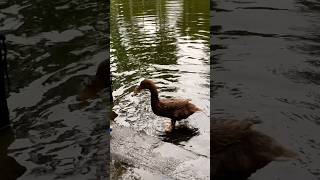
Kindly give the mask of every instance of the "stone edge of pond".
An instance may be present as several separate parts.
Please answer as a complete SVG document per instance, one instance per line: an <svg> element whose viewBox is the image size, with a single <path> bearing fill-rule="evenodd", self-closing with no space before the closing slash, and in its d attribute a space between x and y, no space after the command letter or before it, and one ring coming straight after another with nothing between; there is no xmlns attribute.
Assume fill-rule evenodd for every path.
<svg viewBox="0 0 320 180"><path fill-rule="evenodd" d="M200 156L179 146L170 143L164 142L155 137L150 136L142 132L137 132L130 128L117 126L113 126L113 129L111 133L110 145L111 161L110 167L111 179L163 179L210 179L210 159L205 157Z"/></svg>

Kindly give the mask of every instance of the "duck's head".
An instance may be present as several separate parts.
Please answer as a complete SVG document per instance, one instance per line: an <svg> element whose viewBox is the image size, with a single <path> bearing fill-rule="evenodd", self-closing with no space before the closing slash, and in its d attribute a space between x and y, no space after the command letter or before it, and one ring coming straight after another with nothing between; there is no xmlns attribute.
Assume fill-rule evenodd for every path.
<svg viewBox="0 0 320 180"><path fill-rule="evenodd" d="M137 86L134 91L134 94L138 94L139 93L144 89L157 89L156 85L155 84L152 80L144 79L146 80L144 80L140 83L141 84Z"/></svg>
<svg viewBox="0 0 320 180"><path fill-rule="evenodd" d="M98 67L96 73L96 78L100 79L105 80L107 79L109 82L110 78L110 62L105 60L101 62Z"/></svg>

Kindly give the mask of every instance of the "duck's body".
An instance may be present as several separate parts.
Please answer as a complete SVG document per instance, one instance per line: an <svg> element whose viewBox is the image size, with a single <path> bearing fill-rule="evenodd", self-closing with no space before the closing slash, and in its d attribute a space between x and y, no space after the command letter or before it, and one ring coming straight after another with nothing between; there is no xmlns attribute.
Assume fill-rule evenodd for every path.
<svg viewBox="0 0 320 180"><path fill-rule="evenodd" d="M159 99L157 88L153 81L149 80L145 80L140 83L140 85L135 89L135 93L137 93L144 89L148 89L150 91L151 95L151 104L152 110L156 115L169 118L171 119L171 124L173 129L175 125L175 121L179 121L187 118L191 115L197 111L201 110L194 105L195 104L190 103L190 99Z"/></svg>
<svg viewBox="0 0 320 180"><path fill-rule="evenodd" d="M102 61L99 65L97 69L96 74L94 78L82 91L79 96L79 100L84 101L91 98L97 97L98 93L109 86L111 86L110 75L110 65L108 61Z"/></svg>
<svg viewBox="0 0 320 180"><path fill-rule="evenodd" d="M291 151L283 147L270 137L257 131L252 129L251 126L260 122L248 119L243 121L235 120L213 120L213 123L211 127L212 139L211 137L212 156L211 154L213 164L212 169L212 176L214 179L225 180L244 180L257 170L265 166L272 161L282 159L295 158L298 156Z"/></svg>

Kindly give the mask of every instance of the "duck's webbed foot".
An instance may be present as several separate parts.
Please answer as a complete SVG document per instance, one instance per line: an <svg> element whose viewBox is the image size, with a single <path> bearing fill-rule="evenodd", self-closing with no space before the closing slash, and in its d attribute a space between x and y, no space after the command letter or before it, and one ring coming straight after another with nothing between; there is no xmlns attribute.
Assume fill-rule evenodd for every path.
<svg viewBox="0 0 320 180"><path fill-rule="evenodd" d="M169 122L166 123L165 132L168 133L172 133L170 132L174 131L175 127L175 122L177 121L171 120L171 123Z"/></svg>

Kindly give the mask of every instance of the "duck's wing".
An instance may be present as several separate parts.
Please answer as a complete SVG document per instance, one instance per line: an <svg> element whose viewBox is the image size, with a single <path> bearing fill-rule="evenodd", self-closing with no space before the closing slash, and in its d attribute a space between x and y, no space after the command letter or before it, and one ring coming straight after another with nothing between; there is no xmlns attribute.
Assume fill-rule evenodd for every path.
<svg viewBox="0 0 320 180"><path fill-rule="evenodd" d="M191 100L181 99L162 99L159 101L159 105L160 107L162 112L164 112L171 118L178 118L182 111L184 114L188 112L185 112L188 107L189 101Z"/></svg>
<svg viewBox="0 0 320 180"><path fill-rule="evenodd" d="M192 106L194 106L196 109L196 106L189 102L192 100L188 99L161 99L159 103L162 109L168 111L178 111L184 109L188 109Z"/></svg>
<svg viewBox="0 0 320 180"><path fill-rule="evenodd" d="M242 120L216 120L212 119L214 124L211 127L212 138L210 140L213 147L213 159L214 159L212 168L213 176L220 179L247 179L250 175L274 160L283 160L296 158L297 154L287 149L280 145L272 138L251 128L255 124L261 122L252 119Z"/></svg>
<svg viewBox="0 0 320 180"><path fill-rule="evenodd" d="M211 132L213 136L212 135L211 143L215 152L220 151L232 145L238 143L242 143L240 142L245 141L246 137L250 134L251 128L251 126L255 124L260 123L260 121L247 119L243 120L233 120L227 119L229 120L213 120L213 124L211 127Z"/></svg>
<svg viewBox="0 0 320 180"><path fill-rule="evenodd" d="M254 124L260 123L261 122L253 119L246 119L244 120L219 120L215 121L211 127L211 131L212 135L211 144L213 147L213 151L216 152L222 151L233 145L237 144L245 148L245 146L249 146L252 148L250 151L254 152L257 157L267 159L270 161L278 158L279 160L289 158L289 159L298 157L297 154L285 148L276 142L273 138L255 130L251 128Z"/></svg>

